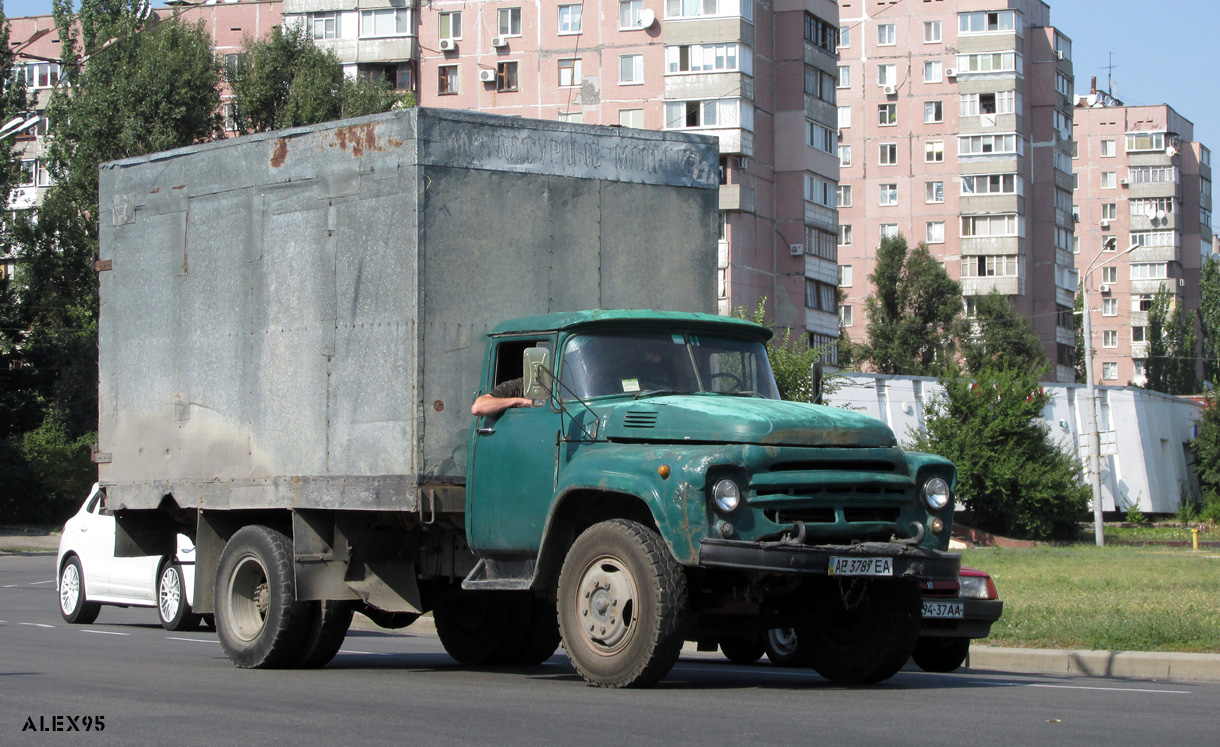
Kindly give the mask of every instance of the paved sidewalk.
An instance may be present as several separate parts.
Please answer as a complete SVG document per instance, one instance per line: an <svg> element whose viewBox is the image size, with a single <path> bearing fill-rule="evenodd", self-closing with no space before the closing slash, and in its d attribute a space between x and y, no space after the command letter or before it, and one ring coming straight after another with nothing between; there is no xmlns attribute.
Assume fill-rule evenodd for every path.
<svg viewBox="0 0 1220 747"><path fill-rule="evenodd" d="M1016 673L1149 680L1168 680L1184 682L1220 682L1220 654L1028 649L972 645L967 667L976 670ZM21 528L0 527L0 555L19 552L54 555L58 547L59 535ZM435 635L435 627L431 617L425 616L402 632ZM357 626L377 629L375 625L359 615ZM696 646L692 643L684 649L693 652Z"/></svg>

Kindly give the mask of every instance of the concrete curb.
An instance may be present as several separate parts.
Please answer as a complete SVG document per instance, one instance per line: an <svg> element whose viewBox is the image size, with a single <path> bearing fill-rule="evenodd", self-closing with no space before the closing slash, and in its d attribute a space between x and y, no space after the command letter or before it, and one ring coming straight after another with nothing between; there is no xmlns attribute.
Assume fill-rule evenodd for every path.
<svg viewBox="0 0 1220 747"><path fill-rule="evenodd" d="M1068 676L1212 683L1220 682L1220 654L1078 650L1020 649L973 645L966 666L976 670L992 670L1015 673L1044 674Z"/></svg>

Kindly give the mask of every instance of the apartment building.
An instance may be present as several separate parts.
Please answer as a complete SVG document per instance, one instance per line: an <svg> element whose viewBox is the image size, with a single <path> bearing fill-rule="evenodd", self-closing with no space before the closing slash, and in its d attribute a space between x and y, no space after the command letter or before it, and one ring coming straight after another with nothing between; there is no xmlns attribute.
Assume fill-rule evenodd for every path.
<svg viewBox="0 0 1220 747"><path fill-rule="evenodd" d="M334 50L344 64L365 71L374 65L392 65L398 87L416 89L420 105L594 124L693 132L718 137L721 151L720 250L718 266L690 270L717 274L721 313L740 307L751 309L765 296L776 323L821 344L838 337L835 191L839 177L835 143L838 5L832 0L591 0L545 3L534 0L439 0L417 7L394 0L283 0L285 22L306 22L320 45Z"/></svg>
<svg viewBox="0 0 1220 747"><path fill-rule="evenodd" d="M922 242L962 286L967 314L976 298L995 289L1009 298L1016 310L1030 320L1052 363L1051 379L1073 382L1074 326L1072 313L1077 276L1072 248L1072 187L1071 158L1073 83L1070 39L1051 26L1049 4L1036 0L841 0L838 95L839 155L841 162L839 260L845 303L841 310L843 327L854 340L865 338L865 300L874 292L868 280L883 236L901 233L912 246Z"/></svg>
<svg viewBox="0 0 1220 747"><path fill-rule="evenodd" d="M1174 305L1192 313L1200 307L1200 270L1205 259L1213 253L1214 236L1211 229L1212 177L1210 149L1194 141L1193 124L1168 105L1129 106L1094 87L1090 94L1076 97L1073 114L1076 134L1074 212L1077 262L1089 292L1096 384L1144 384L1148 346L1148 314L1155 294L1163 287L1173 295Z"/></svg>

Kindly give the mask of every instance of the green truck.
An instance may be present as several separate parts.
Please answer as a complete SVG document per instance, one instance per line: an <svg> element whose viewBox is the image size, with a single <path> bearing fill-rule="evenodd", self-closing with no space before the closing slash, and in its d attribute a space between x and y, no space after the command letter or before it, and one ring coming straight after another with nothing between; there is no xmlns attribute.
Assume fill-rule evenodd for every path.
<svg viewBox="0 0 1220 747"><path fill-rule="evenodd" d="M551 658L562 641L573 666L590 684L643 687L665 677L688 639L709 647L794 627L817 672L838 683L875 682L892 676L910 656L921 628L921 588L957 583L960 558L946 551L953 510L954 467L939 457L903 452L885 424L849 411L780 400L766 354L769 329L715 314L717 148L709 138L429 110L414 110L233 140L103 165L101 254L99 474L120 555L162 555L181 531L196 543L195 612L212 615L225 653L238 667L317 667L336 656L356 612L387 628L402 628L430 612L445 650L467 665L532 666ZM472 418L474 398L519 377L524 405Z"/></svg>

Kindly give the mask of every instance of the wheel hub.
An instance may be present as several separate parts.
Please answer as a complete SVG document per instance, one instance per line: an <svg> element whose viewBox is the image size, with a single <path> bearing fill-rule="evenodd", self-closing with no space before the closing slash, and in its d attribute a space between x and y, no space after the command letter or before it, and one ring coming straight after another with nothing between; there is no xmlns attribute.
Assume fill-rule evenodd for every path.
<svg viewBox="0 0 1220 747"><path fill-rule="evenodd" d="M604 654L612 654L624 647L630 639L633 629L633 611L636 591L633 579L620 562L613 558L600 558L587 568L581 579L579 601L582 633L592 649Z"/></svg>

